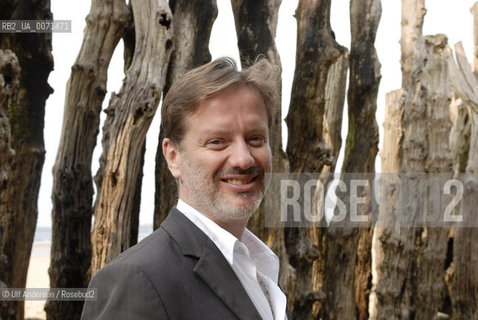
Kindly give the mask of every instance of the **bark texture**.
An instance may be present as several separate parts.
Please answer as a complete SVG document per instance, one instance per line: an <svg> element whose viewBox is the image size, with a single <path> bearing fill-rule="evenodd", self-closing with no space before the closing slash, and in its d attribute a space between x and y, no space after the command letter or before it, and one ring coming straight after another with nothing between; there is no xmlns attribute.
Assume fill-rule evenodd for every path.
<svg viewBox="0 0 478 320"><path fill-rule="evenodd" d="M377 96L381 77L380 70L381 66L374 46L378 27L380 21L382 9L380 0L369 0L363 1L351 0L351 29L352 33L350 59L350 77L348 95L349 128L342 172L347 173L374 172L375 157L378 151L378 126L375 119L375 115L377 107Z"/></svg>
<svg viewBox="0 0 478 320"><path fill-rule="evenodd" d="M425 37L425 49L426 53L423 71L425 76L421 83L426 89L426 97L427 111L426 109L428 147L425 162L425 172L432 174L447 174L451 177L453 159L448 140L451 132L450 109L451 96L450 85L450 76L447 65L451 52L444 35ZM444 312L442 308L447 292L444 276L449 235L450 229L445 226L436 226L430 225L423 228L417 240L417 260L416 295L419 302L416 306L416 314L415 319L420 320L432 319L439 312ZM432 201L428 201L429 209L432 205Z"/></svg>
<svg viewBox="0 0 478 320"><path fill-rule="evenodd" d="M6 264L0 264L0 272L2 280L8 287L25 287L27 273L38 213L37 203L41 176L45 154L43 132L44 124L45 102L52 90L47 81L49 74L53 68L53 58L51 52L51 34L30 34L4 33L0 36L0 49L4 50L9 49L17 56L21 70L18 88L11 97L7 98L7 110L11 131L11 148L16 152L10 160L11 165L8 179L9 183L7 188L1 190L1 198L5 199L0 208L1 219L7 223L1 233L3 252ZM1 13L3 19L22 20L51 20L50 1L44 0L34 2L23 0L21 1L7 1L1 4L6 11ZM0 319L23 319L23 301L9 301L7 307L0 310Z"/></svg>
<svg viewBox="0 0 478 320"><path fill-rule="evenodd" d="M180 77L188 71L210 61L211 57L208 46L212 27L218 12L216 0L191 1L185 0L168 1L173 15L174 37L174 47L167 73L165 88L163 93L163 97L177 78ZM156 163L155 174L156 184L154 222L154 229L158 228L161 223L166 217L171 209L177 202L178 191L175 180L170 173L162 153L162 148L163 132L160 130L156 155Z"/></svg>
<svg viewBox="0 0 478 320"><path fill-rule="evenodd" d="M433 213L431 204L424 207L416 206L422 201L427 202L430 196L427 190L416 189L420 180L420 173L449 173L453 164L448 142L451 125L449 118L449 106L451 99L447 63L450 53L445 35L418 38L413 54L412 65L409 81L405 81L409 86L392 94L389 103L395 103L395 106L388 106L390 117L386 120L384 154L382 167L385 172L393 172L403 174L397 178L406 178L405 199L399 196L400 191L391 186L381 198L380 221L381 226L375 229L373 241L373 295L370 300L370 319L434 319L441 308L446 291L444 280L444 269L446 257L449 230L443 226L436 228L431 225L423 224L424 218ZM392 129L391 124L398 124L398 129ZM386 179L392 179L389 174Z"/></svg>
<svg viewBox="0 0 478 320"><path fill-rule="evenodd" d="M323 137L326 144L329 149L329 158L324 165L318 180L317 188L314 194L312 202L312 212L320 212L317 210L323 210L324 188L332 179L335 171L338 157L342 143L342 138L341 134L345 95L347 73L349 66L349 56L348 51L343 51L339 57L331 66L328 73L325 91L325 111L323 121ZM326 241L324 241L325 229L319 229L310 233L312 242L318 245L321 257L313 262L312 267L312 272L314 276L312 286L324 291L324 287L326 268L326 263L324 258L326 253ZM311 223L314 228L325 228L324 221ZM312 307L312 315L316 315L319 311L321 306L317 303ZM316 299L324 299L325 295L322 291L316 291ZM324 308L321 313L325 313Z"/></svg>
<svg viewBox="0 0 478 320"><path fill-rule="evenodd" d="M60 141L53 170L53 183L52 198L53 202L52 219L52 238L51 263L49 271L51 287L62 288L68 287L77 288L87 287L89 280L88 271L91 261L91 239L90 234L91 226L93 189L91 167L92 157L99 129L101 107L106 93L107 69L115 48L122 34L128 15L127 7L123 0L94 1L86 20L83 42L77 58L71 70L71 74L66 86L66 90L63 123ZM47 303L46 310L48 319L77 319L81 313L83 302L56 302L52 301Z"/></svg>
<svg viewBox="0 0 478 320"><path fill-rule="evenodd" d="M376 33L381 15L381 4L379 0L351 1L351 23L352 39L350 57L350 78L348 96L349 127L342 173L357 173L374 172L374 163L378 148L378 127L375 121L376 101L380 79L380 66L374 46ZM368 319L368 299L370 272L370 254L371 232L370 228L353 228L349 226L340 226L341 223L332 223L325 235L325 248L324 289L327 295L322 312L327 319L355 318ZM361 196L366 198L367 204L358 207L360 215L370 215L372 206L370 188L366 188Z"/></svg>
<svg viewBox="0 0 478 320"><path fill-rule="evenodd" d="M93 274L113 258L132 245L131 232L131 218L139 173L141 168L142 150L147 131L156 111L164 85L166 72L172 48L172 17L167 1L150 0L149 2L132 1L135 25L136 40L134 57L123 85L119 93L112 96L109 107L106 111L107 117L104 128L103 153L104 164L101 170L102 174L101 185L95 207L95 222L92 235L93 253L91 272Z"/></svg>
<svg viewBox="0 0 478 320"><path fill-rule="evenodd" d="M141 203L141 199L143 176L143 171L146 148L146 140L141 149L140 166L140 170L137 177L135 192L133 199L130 226L130 231L131 245L136 244L138 240L139 226ZM122 37L124 45L124 71L125 75L131 65L134 54L135 44L136 41L135 36L134 20L131 1L128 5L129 12L128 20L124 29L123 37ZM96 174L101 177L102 172L103 158L100 158L100 168ZM95 182L97 186L101 187L96 175L95 178Z"/></svg>
<svg viewBox="0 0 478 320"><path fill-rule="evenodd" d="M19 85L19 80L21 72L18 59L12 51L8 50L0 50L0 213L0 288L8 287L7 283L11 280L6 277L5 272L8 275L12 267L8 257L4 252L5 245L8 244L9 238L15 230L12 230L14 226L14 217L11 212L3 212L8 202L8 195L7 190L8 186L13 184L11 177L11 161L16 153L12 148L12 137L10 123L7 112L9 103L16 103L15 98L15 93ZM2 318L10 311L15 312L14 307L11 302L0 301L0 317Z"/></svg>
<svg viewBox="0 0 478 320"><path fill-rule="evenodd" d="M453 171L455 175L466 172L466 166L468 161L468 157L470 145L471 125L470 118L466 107L462 100L455 95L454 96L450 105L450 119L452 123L452 126L449 139L450 150L453 158Z"/></svg>
<svg viewBox="0 0 478 320"><path fill-rule="evenodd" d="M17 57L11 50L0 50L0 196L2 196L0 204L2 208L6 200L3 198L8 182L9 174L11 170L11 160L15 154L15 152L12 148L12 139L10 122L7 113L9 101L13 98L16 91L19 85L19 80L21 71ZM3 230L0 234L4 235Z"/></svg>
<svg viewBox="0 0 478 320"><path fill-rule="evenodd" d="M401 52L402 90L393 92L388 98L388 103L396 103L396 106L386 106L390 111L384 125L385 129L392 124L399 124L400 131L394 133L401 139L391 137L393 129L385 132L384 142L391 142L391 145L384 145L384 156L382 160L382 171L387 173L414 172L424 172L424 165L422 161L426 155L427 145L425 134L426 126L426 107L423 95L420 91L421 87L415 90L414 85L420 82L419 71L423 66L423 61L417 52L416 46L422 37L423 20L426 10L424 6L424 0L403 0L402 5ZM415 310L413 304L415 289L410 279L415 271L415 242L419 231L414 228L403 229L398 218L394 213L401 208L399 190L391 187L381 194L380 212L381 226L374 230L372 242L372 270L373 274L372 291L370 298L370 319L400 319L413 317ZM399 180L399 176L387 175L385 180L390 184L395 179ZM414 219L410 223L413 228Z"/></svg>
<svg viewBox="0 0 478 320"><path fill-rule="evenodd" d="M242 64L249 64L254 61L260 54L271 60L275 65L280 66L280 58L275 43L275 38L278 20L278 12L282 0L265 0L255 1L247 0L243 1L235 0L231 0L234 16L237 36L241 59Z"/></svg>
<svg viewBox="0 0 478 320"><path fill-rule="evenodd" d="M334 172L336 167L337 161L342 144L342 138L341 134L345 96L347 73L349 66L349 55L348 51L344 51L332 65L329 70L327 78L325 93L325 110L323 124L323 134L326 145L330 148L330 161L323 168L321 172L325 174Z"/></svg>
<svg viewBox="0 0 478 320"><path fill-rule="evenodd" d="M478 79L472 71L470 66L466 59L462 45L458 43L455 47L458 66L450 58L449 66L452 73L452 84L454 92L463 102L467 109L471 125L470 145L464 183L464 191L460 213L463 217L463 221L458 227L454 238L453 263L450 285L453 314L453 319L474 319L478 317L478 270L475 266L478 262L478 245L476 241L478 221L476 210L478 203Z"/></svg>
<svg viewBox="0 0 478 320"><path fill-rule="evenodd" d="M18 0L5 0L7 1L2 1L0 4L0 16L1 20L4 20L11 19L11 16L13 12L17 6L18 2Z"/></svg>
<svg viewBox="0 0 478 320"><path fill-rule="evenodd" d="M330 24L330 1L308 0L300 0L296 13L298 28L296 63L296 68L292 88L291 102L286 120L288 127L288 139L287 152L291 172L295 173L306 172L321 172L324 165L332 165L331 149L325 142L323 125L326 106L326 92L327 80L331 66L338 61L346 50L335 41ZM317 227L307 228L287 228L285 232L286 246L290 264L296 269L296 276L295 291L288 295L294 319L308 319L316 316L313 311L317 310L318 300L324 296L319 291L319 285L322 281L318 269L320 264L319 249L321 236Z"/></svg>
<svg viewBox="0 0 478 320"><path fill-rule="evenodd" d="M422 36L424 17L426 13L425 0L402 0L401 21L401 37L400 41L401 49L401 58L402 80L402 88L407 88L410 84L411 76L413 65L413 58L417 42Z"/></svg>

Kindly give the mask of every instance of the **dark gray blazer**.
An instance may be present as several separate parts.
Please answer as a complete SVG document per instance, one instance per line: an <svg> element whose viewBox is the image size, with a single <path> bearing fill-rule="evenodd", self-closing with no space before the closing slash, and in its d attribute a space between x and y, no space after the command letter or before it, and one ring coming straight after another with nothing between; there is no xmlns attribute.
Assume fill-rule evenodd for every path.
<svg viewBox="0 0 478 320"><path fill-rule="evenodd" d="M157 230L138 244L127 250L102 269L94 276L89 285L90 288L97 288L97 301L89 301L85 303L81 319L87 320L94 319L130 320L151 319L219 319L223 320L232 319L252 320L261 318L258 312L232 269L220 251L210 239L186 217L174 208L167 218Z"/></svg>

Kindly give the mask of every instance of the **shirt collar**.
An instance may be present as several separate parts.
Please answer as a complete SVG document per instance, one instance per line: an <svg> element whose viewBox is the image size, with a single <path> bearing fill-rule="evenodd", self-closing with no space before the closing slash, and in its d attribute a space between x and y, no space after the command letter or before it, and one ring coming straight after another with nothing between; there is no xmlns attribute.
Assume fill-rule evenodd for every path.
<svg viewBox="0 0 478 320"><path fill-rule="evenodd" d="M233 235L218 225L213 221L180 199L179 198L176 208L181 212L188 218L211 239L218 248L223 254L230 265L233 263L234 247L235 243L239 240Z"/></svg>
<svg viewBox="0 0 478 320"><path fill-rule="evenodd" d="M257 270L263 274L267 276L276 283L278 282L279 270L279 259L276 254L255 235L250 231L246 229L241 239L248 249L252 258L256 264Z"/></svg>
<svg viewBox="0 0 478 320"><path fill-rule="evenodd" d="M279 272L279 260L272 250L263 243L260 239L246 228L240 241L232 234L218 225L213 221L179 198L176 208L188 218L211 239L222 253L232 267L234 260L234 255L237 242L241 242L247 247L250 256L256 265L257 270L268 277L277 284Z"/></svg>

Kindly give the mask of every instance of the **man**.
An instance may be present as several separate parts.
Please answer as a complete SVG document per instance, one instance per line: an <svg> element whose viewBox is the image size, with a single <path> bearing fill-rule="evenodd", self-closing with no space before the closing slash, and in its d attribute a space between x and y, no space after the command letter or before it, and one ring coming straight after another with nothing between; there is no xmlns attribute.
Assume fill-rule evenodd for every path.
<svg viewBox="0 0 478 320"><path fill-rule="evenodd" d="M267 174L271 169L271 153L269 145L269 127L271 123L271 110L278 99L277 84L279 73L268 61L262 59L243 71L238 71L233 60L222 58L191 71L173 85L164 99L162 110L162 125L165 138L162 143L163 152L170 171L178 183L179 197L177 205L158 229L138 244L123 253L95 275L90 284L90 288L97 288L98 301L86 301L81 319L286 319L286 297L277 285L279 264L277 256L246 228L249 218L259 206L267 186Z"/></svg>

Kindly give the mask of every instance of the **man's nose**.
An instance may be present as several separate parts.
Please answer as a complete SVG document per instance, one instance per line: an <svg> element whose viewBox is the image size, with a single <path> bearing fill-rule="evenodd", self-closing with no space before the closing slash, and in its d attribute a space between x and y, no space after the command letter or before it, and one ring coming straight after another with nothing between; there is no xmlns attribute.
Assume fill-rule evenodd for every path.
<svg viewBox="0 0 478 320"><path fill-rule="evenodd" d="M229 158L229 164L232 168L247 169L255 165L255 160L251 153L250 146L244 141L240 141L242 142L235 143L233 148L232 153Z"/></svg>

